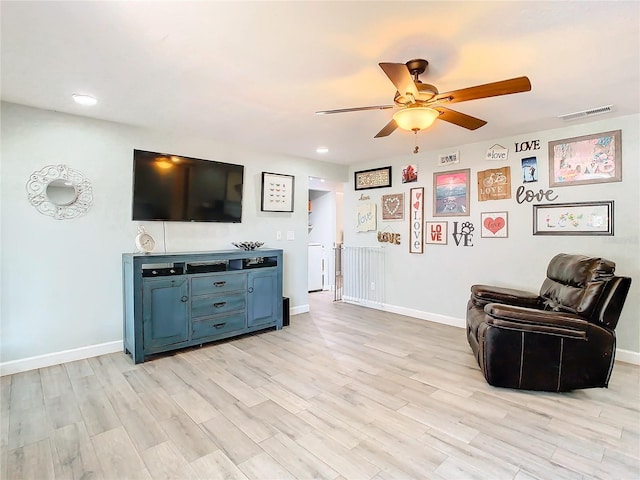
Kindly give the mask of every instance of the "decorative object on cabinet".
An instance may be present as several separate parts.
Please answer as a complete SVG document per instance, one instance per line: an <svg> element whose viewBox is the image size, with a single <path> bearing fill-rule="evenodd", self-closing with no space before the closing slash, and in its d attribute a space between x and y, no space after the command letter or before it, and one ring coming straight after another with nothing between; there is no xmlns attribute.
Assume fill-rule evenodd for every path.
<svg viewBox="0 0 640 480"><path fill-rule="evenodd" d="M538 293L486 285L472 285L466 313L467 339L486 381L492 386L545 391L565 391L584 388L607 387L614 364L616 348L615 329L629 290L632 278L615 275L615 262L602 258L560 253L552 258L547 267L546 276Z"/></svg>
<svg viewBox="0 0 640 480"><path fill-rule="evenodd" d="M146 232L144 226L139 226L137 235L135 239L136 246L139 252L144 253L149 253L153 251L155 247L155 240L150 234Z"/></svg>
<svg viewBox="0 0 640 480"><path fill-rule="evenodd" d="M254 250L261 247L264 243L265 242L253 241L246 241L242 242L232 242L233 245L238 248L244 250Z"/></svg>
<svg viewBox="0 0 640 480"><path fill-rule="evenodd" d="M382 220L402 220L404 217L404 194L402 193L395 194L383 195L381 200L382 206Z"/></svg>
<svg viewBox="0 0 640 480"><path fill-rule="evenodd" d="M509 199L511 198L511 184L510 167L506 166L500 168L484 170L477 173L478 197L478 201Z"/></svg>
<svg viewBox="0 0 640 480"><path fill-rule="evenodd" d="M424 250L424 232L423 228L424 208L424 187L410 188L410 230L409 253L415 253L422 254Z"/></svg>
<svg viewBox="0 0 640 480"><path fill-rule="evenodd" d="M433 216L469 216L469 199L470 169L461 169L439 173L434 173L433 190Z"/></svg>
<svg viewBox="0 0 640 480"><path fill-rule="evenodd" d="M570 138L549 142L549 186L564 186L611 182L617 182L622 180L621 130L607 132Z"/></svg>
<svg viewBox="0 0 640 480"><path fill-rule="evenodd" d="M179 254L122 254L124 292L124 351L132 356L134 363L140 363L152 355L236 336L269 328L282 329L282 250L267 249L260 250L258 259L255 251L236 250Z"/></svg>
<svg viewBox="0 0 640 480"><path fill-rule="evenodd" d="M501 212L481 212L481 238L508 238L508 213L506 210Z"/></svg>
<svg viewBox="0 0 640 480"><path fill-rule="evenodd" d="M598 201L596 202L577 202L573 203L541 204L533 205L533 235L591 235L614 236L614 201Z"/></svg>
<svg viewBox="0 0 640 480"><path fill-rule="evenodd" d="M293 212L294 188L294 176L267 172L262 172L262 188L261 211L274 212Z"/></svg>
<svg viewBox="0 0 640 480"><path fill-rule="evenodd" d="M26 186L29 202L41 213L59 220L64 219L71 219L86 214L93 203L92 185L82 173L63 164L47 166L31 175Z"/></svg>
<svg viewBox="0 0 640 480"><path fill-rule="evenodd" d="M354 172L354 186L355 190L361 190L379 188L388 187L392 187L392 173L391 166L385 167Z"/></svg>

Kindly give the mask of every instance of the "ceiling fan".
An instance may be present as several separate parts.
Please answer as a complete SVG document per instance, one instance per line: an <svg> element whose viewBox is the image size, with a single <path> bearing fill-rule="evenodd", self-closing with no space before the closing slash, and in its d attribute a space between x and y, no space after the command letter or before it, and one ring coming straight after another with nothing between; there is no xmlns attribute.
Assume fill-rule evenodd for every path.
<svg viewBox="0 0 640 480"><path fill-rule="evenodd" d="M420 82L419 76L424 73L428 65L428 61L423 59L415 59L404 63L379 63L379 65L397 89L393 105L382 105L319 111L315 114L329 114L350 112L366 110L378 110L398 108L390 122L376 134L375 138L388 136L399 127L403 129L416 132L430 126L437 119L442 120L472 130L482 127L488 122L448 108L443 105L490 97L530 91L531 87L530 81L526 76L465 88L444 93L439 93L436 86Z"/></svg>

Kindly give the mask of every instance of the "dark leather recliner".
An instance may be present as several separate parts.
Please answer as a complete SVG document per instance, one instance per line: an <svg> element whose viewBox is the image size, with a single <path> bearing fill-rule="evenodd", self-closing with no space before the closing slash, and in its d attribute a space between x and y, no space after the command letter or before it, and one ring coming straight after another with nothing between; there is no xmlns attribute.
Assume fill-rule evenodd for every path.
<svg viewBox="0 0 640 480"><path fill-rule="evenodd" d="M615 263L609 260L578 255L558 254L550 261L545 279L538 294L520 290L482 285L472 285L466 316L468 342L488 383L494 386L547 391L564 391L583 388L607 387L613 366L615 353L615 329L631 283L631 278L614 275Z"/></svg>

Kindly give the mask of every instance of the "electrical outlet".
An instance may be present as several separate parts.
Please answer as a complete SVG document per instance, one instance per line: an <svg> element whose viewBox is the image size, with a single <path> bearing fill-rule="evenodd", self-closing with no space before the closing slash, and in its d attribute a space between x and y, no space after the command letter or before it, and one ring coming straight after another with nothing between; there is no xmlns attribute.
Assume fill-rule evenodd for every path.
<svg viewBox="0 0 640 480"><path fill-rule="evenodd" d="M289 241L293 241L295 238L294 231L287 231L287 240Z"/></svg>
<svg viewBox="0 0 640 480"><path fill-rule="evenodd" d="M281 231L277 231L276 234L276 240L281 241L282 239L282 233Z"/></svg>

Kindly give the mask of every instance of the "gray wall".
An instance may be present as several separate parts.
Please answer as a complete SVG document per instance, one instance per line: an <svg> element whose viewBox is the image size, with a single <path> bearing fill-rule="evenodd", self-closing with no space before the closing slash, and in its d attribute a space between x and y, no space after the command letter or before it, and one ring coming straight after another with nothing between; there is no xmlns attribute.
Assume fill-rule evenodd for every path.
<svg viewBox="0 0 640 480"><path fill-rule="evenodd" d="M293 311L305 311L308 307L307 281L308 177L313 176L343 182L347 181L347 168L333 164L250 151L239 146L171 133L154 131L15 105L2 102L1 257L1 363L122 340L122 302L121 253L135 251L135 238L140 222L131 221L132 150L136 148L241 164L245 166L242 224L194 223L173 223L143 222L148 232L154 236L160 252L166 237L166 250L175 252L229 249L233 241L262 240L267 246L284 249L284 295L290 297ZM71 220L57 220L40 214L27 200L26 183L32 173L50 164L64 164L83 173L93 183L94 205L87 215ZM269 213L260 211L261 171L295 175L294 213ZM294 231L295 241L286 241L288 231ZM276 231L282 231L282 240L276 241Z"/></svg>
<svg viewBox="0 0 640 480"><path fill-rule="evenodd" d="M460 146L443 151L424 151L412 156L409 146L405 155L370 164L358 165L352 171L393 165L393 187L354 192L353 187L345 191L344 207L345 245L358 246L378 246L376 232L359 233L355 231L355 210L362 192L378 205L378 230L393 231L402 235L402 246L386 244L385 303L388 309L427 318L443 319L449 323L462 325L470 286L475 283L495 284L537 291L545 275L546 266L553 255L563 252L607 257L616 262L618 274L633 277L633 283L617 329L618 348L637 354L640 350L640 229L639 225L640 191L639 115L603 120L554 130ZM615 200L615 236L532 236L532 205L538 201L518 204L515 199L516 188L522 184L521 158L537 156L539 181L525 186L536 191L549 189L547 143L551 141L618 129L622 129L623 182L557 187L552 188L558 196L556 203ZM408 195L411 187L425 187L425 220L449 221L448 245L425 245L424 254L409 254L409 225L407 221L381 221L380 200L383 194L405 192L405 220L408 216ZM470 217L433 217L433 172L471 168L471 194ZM511 165L512 199L478 202L477 171ZM508 239L480 238L480 212L508 211L509 224ZM471 221L475 228L472 247L457 247L451 237L453 221ZM505 162L485 161L486 151L496 143L509 148L509 159ZM401 184L401 170L408 164L418 164L419 177L416 183ZM437 167L437 156L459 150L461 163L448 167ZM515 143L539 139L541 149L534 151L515 153ZM428 132L418 134L418 143L428 144Z"/></svg>

